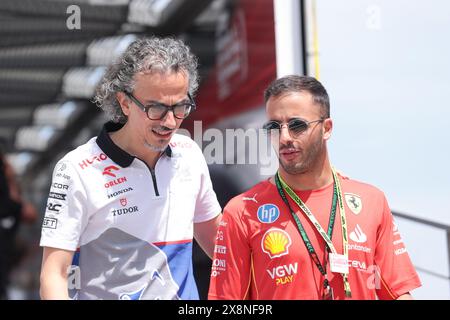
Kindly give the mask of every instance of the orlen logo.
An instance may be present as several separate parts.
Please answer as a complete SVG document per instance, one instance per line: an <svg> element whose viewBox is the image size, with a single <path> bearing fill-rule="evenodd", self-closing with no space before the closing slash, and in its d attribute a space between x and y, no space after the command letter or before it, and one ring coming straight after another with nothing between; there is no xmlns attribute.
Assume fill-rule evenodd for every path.
<svg viewBox="0 0 450 320"><path fill-rule="evenodd" d="M298 263L297 262L294 264L284 265L276 267L271 270L266 270L271 278L276 280L276 285L282 285L287 283L291 283L293 280L294 275L297 274L298 267Z"/></svg>
<svg viewBox="0 0 450 320"><path fill-rule="evenodd" d="M108 158L105 153L101 153L101 154L97 156L97 155L94 156L89 159L86 159L82 161L79 165L81 169L85 169L86 168L95 162L95 161L100 162L105 160Z"/></svg>
<svg viewBox="0 0 450 320"><path fill-rule="evenodd" d="M271 259L285 255L289 254L289 247L292 243L290 236L283 230L275 228L272 228L266 232L262 238L261 245L263 252L267 253Z"/></svg>
<svg viewBox="0 0 450 320"><path fill-rule="evenodd" d="M117 171L120 169L116 166L113 165L105 167L102 173L104 175L108 175L114 177L116 177L116 174L113 173L113 171Z"/></svg>
<svg viewBox="0 0 450 320"><path fill-rule="evenodd" d="M127 199L126 198L122 198L120 199L120 203L122 206L126 206L127 204Z"/></svg>
<svg viewBox="0 0 450 320"><path fill-rule="evenodd" d="M110 181L106 183L105 183L104 187L107 188L114 187L112 186L118 185L127 181L126 177L121 177L119 178L118 178L112 181Z"/></svg>
<svg viewBox="0 0 450 320"><path fill-rule="evenodd" d="M280 214L279 208L276 205L272 204L264 204L259 207L257 212L258 220L263 223L271 223L275 222L278 218Z"/></svg>

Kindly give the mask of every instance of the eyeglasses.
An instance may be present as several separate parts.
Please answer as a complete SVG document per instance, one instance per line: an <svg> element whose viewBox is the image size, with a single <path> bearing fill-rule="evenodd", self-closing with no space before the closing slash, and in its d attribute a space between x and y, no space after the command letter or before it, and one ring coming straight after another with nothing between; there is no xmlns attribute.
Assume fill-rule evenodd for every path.
<svg viewBox="0 0 450 320"><path fill-rule="evenodd" d="M138 100L133 94L125 92L126 95L141 109L145 112L150 120L160 120L164 118L169 111L173 112L175 118L179 119L183 119L187 118L192 110L195 110L196 106L194 101L189 92L187 95L190 101L182 101L170 106L156 101L152 101L145 105Z"/></svg>
<svg viewBox="0 0 450 320"><path fill-rule="evenodd" d="M326 119L322 119L311 121L306 121L302 119L298 118L294 118L289 120L286 124L281 124L276 121L270 121L263 125L263 129L270 135L277 133L280 134L281 128L287 125L289 133L292 138L296 138L304 132L309 128L310 124L318 122L322 122Z"/></svg>

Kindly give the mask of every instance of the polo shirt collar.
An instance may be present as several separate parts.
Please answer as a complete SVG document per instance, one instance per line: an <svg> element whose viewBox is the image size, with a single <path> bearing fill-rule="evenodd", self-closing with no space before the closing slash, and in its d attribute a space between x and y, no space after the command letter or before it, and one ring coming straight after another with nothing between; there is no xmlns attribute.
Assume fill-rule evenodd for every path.
<svg viewBox="0 0 450 320"><path fill-rule="evenodd" d="M122 167L129 167L135 158L135 157L129 154L129 153L122 149L114 143L109 134L109 133L117 131L122 128L125 124L110 122L104 123L104 125L99 135L97 136L96 143L105 154L116 163ZM169 145L168 145L163 153L169 157L172 157L172 151Z"/></svg>

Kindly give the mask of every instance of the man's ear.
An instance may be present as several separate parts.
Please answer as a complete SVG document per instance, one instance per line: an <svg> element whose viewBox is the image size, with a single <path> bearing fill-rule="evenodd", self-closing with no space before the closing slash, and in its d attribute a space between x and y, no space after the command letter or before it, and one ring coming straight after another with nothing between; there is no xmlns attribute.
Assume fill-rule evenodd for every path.
<svg viewBox="0 0 450 320"><path fill-rule="evenodd" d="M122 92L117 92L116 94L116 98L120 105L123 113L127 116L129 115L130 111L130 101L128 97Z"/></svg>
<svg viewBox="0 0 450 320"><path fill-rule="evenodd" d="M323 136L324 140L326 140L330 139L333 127L333 122L331 118L328 118L324 120L323 125Z"/></svg>

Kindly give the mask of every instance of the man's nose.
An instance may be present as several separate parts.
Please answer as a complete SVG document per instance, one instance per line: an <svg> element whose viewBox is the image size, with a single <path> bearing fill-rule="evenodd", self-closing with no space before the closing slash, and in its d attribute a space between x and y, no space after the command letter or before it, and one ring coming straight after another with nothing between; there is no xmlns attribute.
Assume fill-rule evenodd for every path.
<svg viewBox="0 0 450 320"><path fill-rule="evenodd" d="M169 110L166 114L161 120L161 125L171 129L176 127L177 123L174 114L173 110Z"/></svg>
<svg viewBox="0 0 450 320"><path fill-rule="evenodd" d="M280 134L279 138L280 144L284 145L288 143L288 142L292 140L288 129L288 125L286 124L285 124L280 127L279 136Z"/></svg>

